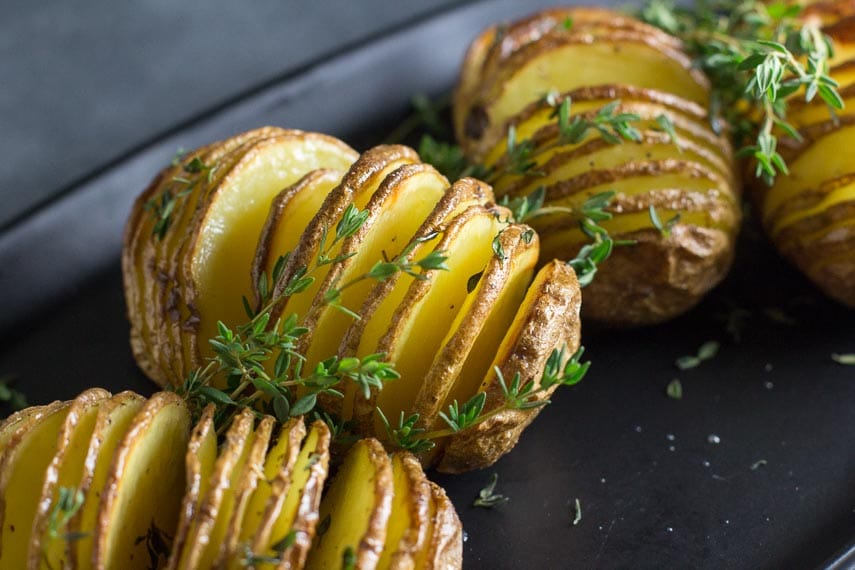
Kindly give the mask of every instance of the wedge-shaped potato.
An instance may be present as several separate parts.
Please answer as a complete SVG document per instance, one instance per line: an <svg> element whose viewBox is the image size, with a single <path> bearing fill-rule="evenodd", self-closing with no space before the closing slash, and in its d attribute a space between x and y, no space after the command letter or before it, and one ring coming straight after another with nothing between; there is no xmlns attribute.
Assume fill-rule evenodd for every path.
<svg viewBox="0 0 855 570"><path fill-rule="evenodd" d="M423 164L402 166L390 173L374 193L366 206L367 218L358 231L343 242L339 255L348 256L345 260L332 266L313 305L302 322L310 331L301 340L305 350L307 369L312 369L321 361L336 353L345 333L353 318L330 306L323 299L324 293L331 288L354 282L352 286L342 289L339 304L355 310L364 304L374 285L373 280L356 281L377 263L397 257L411 241L424 221L430 214L449 186L448 180L431 166Z"/></svg>
<svg viewBox="0 0 855 570"><path fill-rule="evenodd" d="M429 482L431 494L430 517L430 524L426 547L422 549L416 558L414 569L419 570L438 570L462 567L463 529L454 507L442 488L433 482Z"/></svg>
<svg viewBox="0 0 855 570"><path fill-rule="evenodd" d="M242 322L245 316L241 303L241 296L251 297L250 272L259 236L273 198L277 193L309 172L321 168L346 170L356 158L356 154L342 142L322 135L288 130L287 133L260 141L233 167L228 176L209 192L202 204L198 222L189 229L190 243L183 257L182 270L186 284L184 294L187 305L195 310L198 327L195 331L197 357L190 365L197 366L202 362L201 357L210 354L208 345L198 340L216 337L216 321L220 320L230 325ZM235 274L247 276L235 280Z"/></svg>
<svg viewBox="0 0 855 570"><path fill-rule="evenodd" d="M207 494L217 455L217 439L213 419L216 407L210 403L203 411L191 434L185 458L186 482L185 492L181 502L179 520L173 540L170 556L166 567L170 570L174 570L185 547L186 541L195 520L198 515L202 500Z"/></svg>
<svg viewBox="0 0 855 570"><path fill-rule="evenodd" d="M354 567L367 569L376 568L385 543L387 527L392 508L394 486L391 462L382 445L375 439L363 439L353 445L323 498L320 507L320 516L323 521L330 517L325 532L316 537L306 563L306 570L340 569L347 553L355 562Z"/></svg>
<svg viewBox="0 0 855 570"><path fill-rule="evenodd" d="M236 546L229 555L228 567L235 570L246 567L247 553L252 554L252 545L268 506L277 501L283 503L292 479L292 475L300 450L300 445L306 433L304 421L300 418L293 418L279 428L277 439L265 458L261 476L245 510L243 521L237 533L238 541Z"/></svg>
<svg viewBox="0 0 855 570"><path fill-rule="evenodd" d="M132 423L116 451L101 497L94 537L92 564L98 570L111 568L144 569L166 562L167 552L153 552L152 546L168 541L175 534L184 487L185 473L184 461L190 430L190 414L184 401L173 392L159 392L147 401Z"/></svg>
<svg viewBox="0 0 855 570"><path fill-rule="evenodd" d="M492 209L476 206L466 210L451 222L434 249L447 256L449 271L436 270L425 272L426 279L413 282L395 313L384 335L373 352L384 353L389 361L394 362L401 377L385 384L383 390L367 399L362 395L357 396L354 407L355 417L364 433L384 433L384 425L374 410L377 405L387 417L397 418L401 410L410 410L414 404L423 378L430 368L435 355L470 292L468 288L469 280L484 270L493 254L492 241L502 227L498 218L507 219L509 213L503 209Z"/></svg>
<svg viewBox="0 0 855 570"><path fill-rule="evenodd" d="M256 569L285 568L303 568L319 523L319 509L321 497L328 471L330 455L329 450L331 435L328 426L319 420L313 423L291 472L289 484L274 490L255 538L252 552L278 560L279 564L261 563L255 565Z"/></svg>
<svg viewBox="0 0 855 570"><path fill-rule="evenodd" d="M425 476L420 463L413 455L405 452L399 452L392 455L392 469L394 488L392 507L387 528L385 545L378 564L378 568L388 568L397 570L412 569L416 568L416 560L423 550L428 550L432 495L430 483Z"/></svg>
<svg viewBox="0 0 855 570"><path fill-rule="evenodd" d="M56 446L56 452L47 468L37 508L32 526L30 546L28 556L28 567L37 569L44 565L50 568L64 568L68 562L67 541L63 536L52 536L49 531L51 514L57 507L61 488L79 490L80 481L87 450L93 433L100 405L112 395L105 390L95 388L83 392L72 401L59 433ZM63 535L66 529L57 529Z"/></svg>
<svg viewBox="0 0 855 570"><path fill-rule="evenodd" d="M254 413L245 407L232 421L227 432L208 484L207 492L202 498L200 506L186 539L183 550L178 556L179 560L177 567L181 569L206 568L211 567L222 538L219 533L226 523L220 523L221 517L225 518L227 523L233 507L235 488L239 483L243 466L249 453L253 435Z"/></svg>
<svg viewBox="0 0 855 570"><path fill-rule="evenodd" d="M520 375L521 384L531 381L538 385L548 359L555 349L565 343L565 356L569 358L578 348L580 340L579 313L581 302L581 293L575 274L568 266L556 260L546 265L538 272L512 324L501 343L491 369L477 391L484 391L487 397L484 409L488 411L501 405L505 398L495 371L497 367L507 382L511 382L516 374ZM490 465L515 446L522 431L538 413L539 408L523 410L507 410L448 439L437 467L442 472L459 472ZM551 391L545 391L538 398L547 399Z"/></svg>
<svg viewBox="0 0 855 570"><path fill-rule="evenodd" d="M46 471L57 449L58 436L70 408L70 402L58 402L47 406L18 422L0 457L0 551L0 568L25 568L27 564L27 555L31 540L31 530L45 478Z"/></svg>
<svg viewBox="0 0 855 570"><path fill-rule="evenodd" d="M419 389L414 408L429 428L439 421L438 414L454 401L463 403L476 393L491 364L505 333L513 321L534 273L539 251L537 235L527 226L513 224L502 230L497 239L502 256L493 255L476 284L468 283L474 293L468 296L462 310L458 314Z"/></svg>
<svg viewBox="0 0 855 570"><path fill-rule="evenodd" d="M260 483L260 479L264 476L265 461L275 420L272 416L265 416L259 423L253 435L253 439L234 494L233 506L229 518L218 517L218 526L221 521L225 521L225 525L216 537L220 542L219 551L215 563L216 568L225 568L229 560L237 552L240 534L250 500Z"/></svg>
<svg viewBox="0 0 855 570"><path fill-rule="evenodd" d="M299 246L291 255L283 271L283 276L274 291L274 296L279 296L288 280L301 268L313 267L323 243L328 249L327 256L331 258L338 256L343 243L332 244L336 228L350 204L362 211L388 175L399 167L418 162L418 155L410 148L399 145L377 146L362 154L345 175L340 185L329 194L301 236ZM328 264L319 266L313 271L314 282L304 291L276 307L273 317L283 314L297 314L301 319L307 316L332 267ZM273 252L269 257L277 257L287 252Z"/></svg>
<svg viewBox="0 0 855 570"><path fill-rule="evenodd" d="M83 505L68 523L68 532L83 537L68 544L69 556L72 562L72 567L88 567L91 563L94 539L94 532L106 482L110 474L114 456L137 414L141 411L145 401L143 397L131 392L122 392L101 403L84 462L79 488L84 497Z"/></svg>

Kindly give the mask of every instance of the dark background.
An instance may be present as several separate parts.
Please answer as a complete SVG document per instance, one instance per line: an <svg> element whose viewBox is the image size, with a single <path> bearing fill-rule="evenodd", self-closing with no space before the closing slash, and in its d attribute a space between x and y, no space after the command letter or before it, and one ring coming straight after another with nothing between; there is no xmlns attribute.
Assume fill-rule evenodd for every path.
<svg viewBox="0 0 855 570"><path fill-rule="evenodd" d="M262 123L308 128L342 136L359 149L377 142L402 115L413 92L439 93L451 87L465 45L487 23L534 10L533 4L506 0L446 12L450 2L252 2L162 2L144 3L3 3L0 29L0 253L0 376L11 374L33 403L72 396L91 385L150 393L154 388L138 371L130 355L118 262L120 234L132 198L181 145L187 149ZM523 437L517 449L488 470L455 477L430 475L448 489L467 530L466 568L815 568L855 538L855 370L833 363L831 352L855 352L855 314L827 301L770 249L750 223L742 237L739 259L730 278L697 309L669 324L640 331L597 331L586 325L584 341L594 365L585 382L558 395ZM712 339L723 343L718 357L694 370L679 372L672 362ZM490 512L470 505L493 471L499 474L498 492L509 495L511 502ZM737 307L749 312L740 342L728 335L722 320ZM664 386L678 376L685 387L682 401L666 398ZM314 65L317 58L353 45L358 49ZM572 526L576 498L582 505L582 522ZM33 206L57 194L65 196L32 212ZM437 17L422 25L411 20L439 11Z"/></svg>

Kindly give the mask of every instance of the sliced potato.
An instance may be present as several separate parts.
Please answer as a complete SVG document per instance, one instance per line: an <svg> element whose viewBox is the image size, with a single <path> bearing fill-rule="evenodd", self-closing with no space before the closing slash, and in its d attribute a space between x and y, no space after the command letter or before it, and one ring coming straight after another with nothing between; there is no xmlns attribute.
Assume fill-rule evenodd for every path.
<svg viewBox="0 0 855 570"><path fill-rule="evenodd" d="M575 274L567 265L555 260L542 268L538 273L500 346L491 368L478 390L487 394L484 410L488 411L501 405L505 398L494 369L499 368L507 383L520 374L521 385L531 380L537 387L549 356L562 342L566 342L565 355L568 359L578 348L580 342L579 313L581 302L581 294ZM483 422L450 437L437 466L442 472L459 472L489 465L513 448L523 430L539 412L539 408L522 410L506 410ZM551 390L539 394L539 399L548 399Z"/></svg>
<svg viewBox="0 0 855 570"><path fill-rule="evenodd" d="M40 413L44 408L44 406L31 406L20 410L16 411L4 419L0 425L0 454L2 454L16 430L27 419Z"/></svg>
<svg viewBox="0 0 855 570"><path fill-rule="evenodd" d="M279 429L277 440L268 453L264 463L263 473L250 499L238 535L238 545L232 553L228 567L234 570L238 570L245 567L246 551L252 552L252 546L268 506L277 504L280 509L285 499L300 450L300 445L306 433L304 421L300 418L292 418Z"/></svg>
<svg viewBox="0 0 855 570"><path fill-rule="evenodd" d="M207 494L217 455L217 439L213 419L216 407L210 403L203 411L191 434L185 457L186 483L185 492L181 503L179 519L172 545L170 556L167 565L167 569L173 570L177 567L180 556L184 549L187 538L198 514L202 500Z"/></svg>
<svg viewBox="0 0 855 570"><path fill-rule="evenodd" d="M28 549L30 545L32 525L45 479L45 473L56 451L58 436L69 411L70 402L55 402L19 421L0 456L0 550L0 568L26 568Z"/></svg>
<svg viewBox="0 0 855 570"><path fill-rule="evenodd" d="M391 462L382 445L375 439L362 439L353 445L323 498L320 507L320 520L330 519L326 531L315 538L306 563L307 570L337 569L341 567L346 553L350 554L357 568L376 568L385 542L387 526L392 509L394 486Z"/></svg>
<svg viewBox="0 0 855 570"><path fill-rule="evenodd" d="M280 559L278 566L266 563L255 564L257 569L281 568L303 568L319 522L319 507L329 465L329 450L331 435L327 424L317 420L312 425L291 473L289 484L271 497L253 546L253 552ZM275 548L290 537L290 544L284 549Z"/></svg>
<svg viewBox="0 0 855 570"><path fill-rule="evenodd" d="M488 369L506 331L511 324L531 281L538 258L539 246L536 234L526 226L511 224L498 235L498 242L504 257L492 256L476 284L469 284L474 293L468 296L444 340L420 386L413 409L430 428L438 419L438 413L455 400L461 404L475 394Z"/></svg>
<svg viewBox="0 0 855 570"><path fill-rule="evenodd" d="M185 481L184 456L190 432L190 414L184 401L173 392L159 392L147 401L132 423L116 451L101 497L94 537L95 542L92 558L93 567L100 570L110 568L136 568L145 569L165 562L169 552L157 552L150 547L171 540L175 533Z"/></svg>
<svg viewBox="0 0 855 570"><path fill-rule="evenodd" d="M30 546L28 556L28 567L37 569L44 564L49 568L62 568L69 562L67 558L67 541L61 536L52 536L49 529L51 513L57 506L61 488L78 490L88 447L93 433L100 405L112 395L105 390L95 388L83 392L72 401L58 435L56 446L56 452L46 470L44 482L32 526ZM63 535L66 529L58 529Z"/></svg>
<svg viewBox="0 0 855 570"><path fill-rule="evenodd" d="M378 568L405 569L412 569L416 567L416 560L423 550L427 550L430 527L430 513L432 498L430 483L425 476L420 463L413 455L405 452L398 452L392 455L392 468L394 487L394 493L391 512L387 528L385 545L378 564Z"/></svg>
<svg viewBox="0 0 855 570"><path fill-rule="evenodd" d="M463 532L462 526L453 505L446 495L444 490L433 482L429 482L432 497L431 516L431 528L427 545L417 558L415 568L419 570L439 570L451 568L462 568Z"/></svg>
<svg viewBox="0 0 855 570"><path fill-rule="evenodd" d="M209 568L212 564L221 539L219 532L226 523L218 523L222 517L229 518L233 504L235 487L239 481L243 465L248 455L253 433L254 413L244 407L234 418L226 434L209 480L207 492L201 501L198 513L194 520L189 532L177 567L182 569Z"/></svg>
<svg viewBox="0 0 855 570"><path fill-rule="evenodd" d="M250 500L259 485L259 481L264 475L265 460L275 420L272 416L265 416L259 423L253 435L252 445L249 451L234 493L234 503L229 520L219 516L217 521L225 520L226 524L221 532L219 553L215 562L215 568L225 568L228 560L234 556L237 551L241 529Z"/></svg>
<svg viewBox="0 0 855 570"><path fill-rule="evenodd" d="M68 523L68 532L83 536L69 544L69 557L72 562L72 567L88 567L91 562L97 518L107 479L110 474L114 456L137 414L142 410L145 401L143 397L131 392L121 392L101 404L86 454L79 488L84 497L83 505Z"/></svg>

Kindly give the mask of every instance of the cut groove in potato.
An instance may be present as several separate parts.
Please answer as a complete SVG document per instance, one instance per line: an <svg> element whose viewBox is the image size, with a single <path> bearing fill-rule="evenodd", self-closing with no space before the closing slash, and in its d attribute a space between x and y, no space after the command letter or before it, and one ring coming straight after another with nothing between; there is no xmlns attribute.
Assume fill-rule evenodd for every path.
<svg viewBox="0 0 855 570"><path fill-rule="evenodd" d="M318 511L329 465L329 449L331 434L326 424L318 420L312 424L293 469L289 486L270 500L253 546L253 552L280 558L278 566L263 564L256 565L257 570L275 568L302 568L315 535L316 528L320 521ZM274 552L272 548L290 534L294 532L292 544L281 553Z"/></svg>
<svg viewBox="0 0 855 570"><path fill-rule="evenodd" d="M431 489L420 464L416 458L407 452L397 452L391 456L394 487L392 509L387 528L385 545L378 564L378 568L391 568L398 569L415 568L416 559L427 546L430 522Z"/></svg>
<svg viewBox="0 0 855 570"><path fill-rule="evenodd" d="M395 364L401 377L386 384L380 392L367 399L360 395L355 402L355 417L368 434L372 432L370 426L374 424L374 433L384 433L384 427L374 407L378 406L388 418L396 418L401 410L410 410L415 401L421 381L427 372L442 341L469 294L467 287L470 278L483 271L493 254L491 243L501 228L499 217L506 219L510 213L503 209L489 209L480 206L467 209L451 222L434 249L447 255L449 271L438 270L425 272L427 279L413 282L401 304L396 311L385 334L374 352L384 353L387 359Z"/></svg>
<svg viewBox="0 0 855 570"><path fill-rule="evenodd" d="M165 563L168 552L153 552L149 545L164 542L170 542L175 533L185 478L184 457L190 430L190 415L184 400L173 392L159 392L147 401L134 419L116 451L101 497L94 537L92 564L97 570L116 568L145 569Z"/></svg>
<svg viewBox="0 0 855 570"><path fill-rule="evenodd" d="M221 515L228 517L233 503L234 487L238 482L243 464L248 454L254 427L254 412L244 407L233 419L222 444L209 480L207 492L202 498L198 512L187 536L183 550L180 554L177 567L183 569L206 568L210 567L215 556L215 550L220 546L216 533Z"/></svg>
<svg viewBox="0 0 855 570"><path fill-rule="evenodd" d="M579 348L580 334L578 315L581 303L581 294L575 274L568 266L556 260L544 266L537 274L499 348L490 370L478 390L485 392L487 397L484 410L488 411L501 405L505 399L494 369L498 368L509 384L518 372L522 384L531 380L537 386L549 357L560 341L566 338L565 357L569 358ZM539 408L524 410L506 410L477 425L449 437L438 465L440 471L457 472L490 465L515 445L521 432L539 412ZM546 400L555 388L539 395L538 400Z"/></svg>
<svg viewBox="0 0 855 570"><path fill-rule="evenodd" d="M30 545L32 525L47 470L56 450L58 436L70 408L70 402L58 402L47 406L19 422L0 456L0 553L0 568L26 568L28 549Z"/></svg>
<svg viewBox="0 0 855 570"><path fill-rule="evenodd" d="M167 570L174 570L177 566L188 536L198 514L202 500L207 494L217 455L217 439L213 419L216 407L210 403L203 411L191 434L185 457L186 481L185 493L182 499L178 524L172 544L172 548L167 565Z"/></svg>
<svg viewBox="0 0 855 570"><path fill-rule="evenodd" d="M56 452L47 468L39 502L32 525L30 546L28 557L30 568L40 568L43 564L50 568L64 568L69 561L67 557L67 542L62 536L52 537L49 532L50 514L57 504L61 488L79 490L86 454L94 429L100 404L112 395L105 390L94 388L86 391L77 396L71 403L57 439ZM60 531L65 534L65 528Z"/></svg>
<svg viewBox="0 0 855 570"><path fill-rule="evenodd" d="M99 507L115 453L134 419L141 410L145 401L142 397L132 392L121 392L101 404L86 454L79 488L84 497L83 505L68 523L68 532L86 535L68 544L73 567L85 567L90 564Z"/></svg>
<svg viewBox="0 0 855 570"><path fill-rule="evenodd" d="M344 554L348 550L354 555L357 568L376 568L385 542L387 526L392 509L393 481L391 463L382 445L375 439L362 439L352 446L321 502L320 509L320 520L330 517L325 533L316 537L306 563L307 570L336 569L341 567Z"/></svg>

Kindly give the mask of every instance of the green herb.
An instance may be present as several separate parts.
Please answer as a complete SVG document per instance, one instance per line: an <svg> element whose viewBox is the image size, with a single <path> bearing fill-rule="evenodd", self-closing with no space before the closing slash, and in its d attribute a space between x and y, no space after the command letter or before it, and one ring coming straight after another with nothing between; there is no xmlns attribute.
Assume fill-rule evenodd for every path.
<svg viewBox="0 0 855 570"><path fill-rule="evenodd" d="M470 164L465 157L461 148L456 144L440 141L428 134L424 134L420 140L418 148L418 153L422 161L432 165L452 182L468 176L480 179L487 178L489 173L483 166Z"/></svg>
<svg viewBox="0 0 855 570"><path fill-rule="evenodd" d="M195 175L191 178L180 176L175 176L161 193L147 201L143 208L153 216L155 222L152 232L155 237L162 241L173 222L173 217L177 204L191 193L201 181L212 181L217 165L206 165L199 157L195 157L185 164L182 169L185 173ZM173 158L172 164L176 167L183 155Z"/></svg>
<svg viewBox="0 0 855 570"><path fill-rule="evenodd" d="M342 570L355 570L357 561L357 557L354 550L351 546L345 548L342 554Z"/></svg>
<svg viewBox="0 0 855 570"><path fill-rule="evenodd" d="M768 461L764 459L760 459L752 464L750 468L753 471L758 469L759 467L764 466L768 464Z"/></svg>
<svg viewBox="0 0 855 570"><path fill-rule="evenodd" d="M682 399L683 395L683 390L681 382L679 379L674 379L667 385L666 389L666 393L668 397L673 399L678 400Z"/></svg>
<svg viewBox="0 0 855 570"><path fill-rule="evenodd" d="M842 365L848 365L855 366L855 353L847 353L843 354L833 353L831 356L832 360Z"/></svg>
<svg viewBox="0 0 855 570"><path fill-rule="evenodd" d="M322 537L326 534L330 527L331 523L331 515L327 514L321 521L318 525L317 530L317 536L318 538Z"/></svg>
<svg viewBox="0 0 855 570"><path fill-rule="evenodd" d="M670 237L673 227L681 220L681 214L677 213L663 224L660 219L654 206L651 204L649 207L649 215L654 228L657 229L662 237Z"/></svg>
<svg viewBox="0 0 855 570"><path fill-rule="evenodd" d="M710 77L713 87L710 112L713 127L718 133L723 130L721 116L734 128L733 136L741 148L737 156L753 158L756 162L755 175L772 185L777 175L788 173L786 162L778 151L776 128L788 136L799 139L797 131L786 119L786 98L800 92L807 102L819 96L832 112L843 108L843 101L837 90L837 84L828 74L829 60L833 54L832 42L821 30L821 23L811 20L802 22L797 20L802 7L780 3L767 5L758 0L732 0L698 1L692 6L677 6L669 0L649 0L639 13L640 18L682 39L694 60L694 64Z"/></svg>
<svg viewBox="0 0 855 570"><path fill-rule="evenodd" d="M249 545L244 545L244 554L241 560L241 565L245 567L251 567L264 564L279 565L282 561L282 557L286 550L295 543L297 534L297 530L290 530L283 538L272 545L271 548L273 555L262 555L254 553Z"/></svg>
<svg viewBox="0 0 855 570"><path fill-rule="evenodd" d="M413 134L420 131L436 137L445 138L451 137L448 121L444 117L451 105L451 94L447 93L433 99L422 93L418 93L410 100L412 111L385 139L384 144L396 144L404 142Z"/></svg>
<svg viewBox="0 0 855 570"><path fill-rule="evenodd" d="M568 31L571 30L574 24L574 21L572 17L568 17L563 20L562 25L563 29Z"/></svg>
<svg viewBox="0 0 855 570"><path fill-rule="evenodd" d="M572 526L576 526L581 522L582 518L582 512L580 500L577 497L575 500L575 511L574 518L572 522Z"/></svg>
<svg viewBox="0 0 855 570"><path fill-rule="evenodd" d="M498 481L498 473L493 473L490 478L486 486L480 490L478 496L473 503L474 507L491 508L504 504L508 502L509 498L503 495L495 493L495 488Z"/></svg>
<svg viewBox="0 0 855 570"><path fill-rule="evenodd" d="M682 149L679 139L677 135L675 126L669 116L665 114L658 114L655 119L660 128L669 136L669 140L678 147L681 153Z"/></svg>
<svg viewBox="0 0 855 570"><path fill-rule="evenodd" d="M69 542L75 541L89 536L89 532L66 532L66 527L70 521L83 505L85 498L83 491L74 487L60 487L58 490L58 496L49 515L48 524L48 535L53 539L60 538Z"/></svg>
<svg viewBox="0 0 855 570"><path fill-rule="evenodd" d="M696 355L688 355L679 357L675 362L675 366L681 370L685 370L695 368L700 365L703 361L709 360L715 357L720 347L720 343L716 341L709 341L700 346Z"/></svg>
<svg viewBox="0 0 855 570"><path fill-rule="evenodd" d="M13 411L17 411L28 407L28 403L24 393L10 386L13 382L15 377L11 375L5 375L0 378L0 402L5 402L9 404Z"/></svg>

